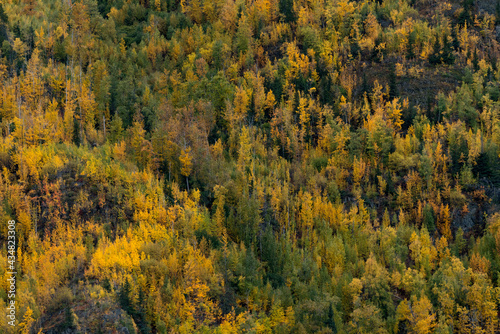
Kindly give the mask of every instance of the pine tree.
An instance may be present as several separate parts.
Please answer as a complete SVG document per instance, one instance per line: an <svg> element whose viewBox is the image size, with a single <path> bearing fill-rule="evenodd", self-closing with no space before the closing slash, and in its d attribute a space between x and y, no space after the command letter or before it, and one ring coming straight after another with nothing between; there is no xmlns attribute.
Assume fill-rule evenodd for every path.
<svg viewBox="0 0 500 334"><path fill-rule="evenodd" d="M451 45L453 49L453 50L457 51L459 50L460 42L459 42L457 34L457 30L455 29L451 29L451 37L452 41Z"/></svg>
<svg viewBox="0 0 500 334"><path fill-rule="evenodd" d="M443 46L441 58L441 62L446 64L451 65L453 64L455 60L455 56L453 55L453 51L452 42L451 44L447 35L446 34L443 38Z"/></svg>
<svg viewBox="0 0 500 334"><path fill-rule="evenodd" d="M288 23L296 21L295 20L295 13L293 9L293 0L279 0L279 10L281 14L284 21Z"/></svg>
<svg viewBox="0 0 500 334"><path fill-rule="evenodd" d="M74 317L70 306L69 305L65 307L64 319L64 323L62 324L62 328L61 328L63 332L66 330L72 331L71 330L75 329L76 326Z"/></svg>
<svg viewBox="0 0 500 334"><path fill-rule="evenodd" d="M479 69L479 60L477 52L477 48L475 48L474 51L472 62L473 68L476 73Z"/></svg>
<svg viewBox="0 0 500 334"><path fill-rule="evenodd" d="M496 5L496 12L495 10L496 16L496 22L500 22L500 0L497 0Z"/></svg>
<svg viewBox="0 0 500 334"><path fill-rule="evenodd" d="M145 306L147 305L147 301L143 290L141 288L139 291L139 296L137 304L136 310L134 310L133 317L138 326L139 329L141 333L146 334L151 333L151 327L148 321L147 322Z"/></svg>
<svg viewBox="0 0 500 334"><path fill-rule="evenodd" d="M399 96L398 87L395 70L395 67L393 63L391 66L389 80L389 96L391 100L392 100L398 97Z"/></svg>
<svg viewBox="0 0 500 334"><path fill-rule="evenodd" d="M416 35L417 35L416 31L412 31L409 35L408 37L407 52L407 58L409 59L413 59L415 58L414 43L415 45Z"/></svg>
<svg viewBox="0 0 500 334"><path fill-rule="evenodd" d="M125 282L122 286L119 292L118 297L121 308L128 313L131 314L133 313L133 307L131 297L130 299L131 287L128 278L127 278Z"/></svg>
<svg viewBox="0 0 500 334"><path fill-rule="evenodd" d="M463 10L460 15L459 19L459 23L462 25L466 24L469 25L473 23L472 18L473 18L474 0L463 0L462 2L462 6Z"/></svg>
<svg viewBox="0 0 500 334"><path fill-rule="evenodd" d="M371 90L368 83L366 75L366 72L363 72L363 75L361 89L361 97L364 93L369 94L371 93Z"/></svg>
<svg viewBox="0 0 500 334"><path fill-rule="evenodd" d="M434 44L433 51L431 55L429 55L429 63L433 65L436 65L441 63L442 62L441 51L440 41L439 40L439 36L436 36L435 42Z"/></svg>
<svg viewBox="0 0 500 334"><path fill-rule="evenodd" d="M6 24L8 23L8 17L5 12L2 4L0 2L0 19L1 23Z"/></svg>
<svg viewBox="0 0 500 334"><path fill-rule="evenodd" d="M334 303L330 303L328 313L328 317L326 321L326 325L331 329L332 333L337 333L337 330L334 317L333 304Z"/></svg>

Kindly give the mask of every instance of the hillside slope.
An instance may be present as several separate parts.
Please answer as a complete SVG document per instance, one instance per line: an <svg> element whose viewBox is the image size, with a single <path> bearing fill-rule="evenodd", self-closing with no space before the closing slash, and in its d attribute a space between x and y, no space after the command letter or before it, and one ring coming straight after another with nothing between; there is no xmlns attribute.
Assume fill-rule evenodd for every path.
<svg viewBox="0 0 500 334"><path fill-rule="evenodd" d="M63 0L4 0L0 4L0 264L1 333L479 333L500 332L500 1L378 0L254 0ZM16 222L16 259L13 263L8 237L12 219ZM6 321L12 299L17 303L15 327ZM16 269L16 297L11 297L10 272Z"/></svg>

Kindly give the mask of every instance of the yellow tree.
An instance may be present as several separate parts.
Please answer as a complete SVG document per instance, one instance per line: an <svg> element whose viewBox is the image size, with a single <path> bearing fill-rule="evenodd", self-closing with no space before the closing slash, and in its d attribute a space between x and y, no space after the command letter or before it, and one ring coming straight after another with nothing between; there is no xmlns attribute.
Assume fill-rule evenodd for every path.
<svg viewBox="0 0 500 334"><path fill-rule="evenodd" d="M220 19L223 24L225 29L229 32L233 32L236 28L236 23L238 15L237 16L238 8L236 2L232 0L227 0L223 6L222 7L220 15Z"/></svg>
<svg viewBox="0 0 500 334"><path fill-rule="evenodd" d="M196 23L201 23L203 19L203 5L202 1L198 0L192 0L188 1L182 0L180 1L182 12L185 14L192 20Z"/></svg>
<svg viewBox="0 0 500 334"><path fill-rule="evenodd" d="M214 190L217 208L215 214L215 218L217 226L217 235L222 238L224 255L224 260L226 266L227 264L227 245L228 243L227 238L227 234L225 226L225 213L224 209L225 201L225 196L227 189L222 186L216 185L214 188Z"/></svg>
<svg viewBox="0 0 500 334"><path fill-rule="evenodd" d="M419 299L412 295L411 302L405 300L398 305L397 313L398 321L402 321L407 320L409 324L411 333L420 334L427 334L432 333L434 328L436 325L436 315L432 311L432 305L428 298L424 295Z"/></svg>
<svg viewBox="0 0 500 334"><path fill-rule="evenodd" d="M129 146L135 160L141 167L146 168L150 164L152 156L152 150L151 143L147 140L145 138L146 131L144 130L142 122L135 120L133 125L130 129L130 146Z"/></svg>
<svg viewBox="0 0 500 334"><path fill-rule="evenodd" d="M188 177L190 176L192 169L192 157L190 153L191 153L191 147L187 147L187 148L182 150L179 159L181 163L181 174L186 177L186 183L188 192L189 190L189 182Z"/></svg>
<svg viewBox="0 0 500 334"><path fill-rule="evenodd" d="M299 116L300 129L299 132L299 140L303 148L304 142L304 140L306 136L310 118L307 107L307 98L303 97L300 97L299 100L298 110Z"/></svg>
<svg viewBox="0 0 500 334"><path fill-rule="evenodd" d="M386 116L386 120L388 123L388 125L392 127L395 132L399 131L400 130L403 123L402 118L401 120L402 113L402 109L398 97L390 102L387 102L385 108ZM407 103L407 101L404 101L405 106Z"/></svg>
<svg viewBox="0 0 500 334"><path fill-rule="evenodd" d="M451 231L450 227L451 223L451 218L450 214L449 205L447 204L448 205L441 204L440 210L439 211L438 228L442 235L446 237L447 239L451 239Z"/></svg>
<svg viewBox="0 0 500 334"><path fill-rule="evenodd" d="M248 166L249 167L251 160L251 149L252 149L250 132L246 126L241 129L241 134L239 140L240 140L238 153L237 168L242 174Z"/></svg>
<svg viewBox="0 0 500 334"><path fill-rule="evenodd" d="M313 226L313 221L314 217L313 210L313 199L310 193L307 191L303 193L299 193L299 197L301 201L300 219L303 236L304 237L305 235L310 236L310 233Z"/></svg>
<svg viewBox="0 0 500 334"><path fill-rule="evenodd" d="M23 317L23 321L19 324L20 329L20 333L25 334L29 334L32 325L35 320L33 318L33 313L32 309L28 306L25 313Z"/></svg>
<svg viewBox="0 0 500 334"><path fill-rule="evenodd" d="M224 227L225 215L224 211L225 199L225 195L227 191L223 186L217 185L214 188L214 190L217 208L215 214L215 218L217 226L217 234L221 237L224 233Z"/></svg>
<svg viewBox="0 0 500 334"><path fill-rule="evenodd" d="M63 129L64 127L63 135L64 141L68 143L72 140L75 121L74 116L75 118L76 102L74 98L73 99L73 94L74 88L72 84L71 80L67 79L66 82L65 91L64 112Z"/></svg>

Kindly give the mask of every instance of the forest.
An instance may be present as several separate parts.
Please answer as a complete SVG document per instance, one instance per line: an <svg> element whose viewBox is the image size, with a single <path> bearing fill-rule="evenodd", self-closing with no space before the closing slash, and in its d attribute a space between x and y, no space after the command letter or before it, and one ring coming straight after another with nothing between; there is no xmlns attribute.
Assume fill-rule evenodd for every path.
<svg viewBox="0 0 500 334"><path fill-rule="evenodd" d="M500 0L0 0L0 333L56 333L323 333L417 333L500 333ZM8 246L10 221L16 221L16 321L9 325L10 250Z"/></svg>

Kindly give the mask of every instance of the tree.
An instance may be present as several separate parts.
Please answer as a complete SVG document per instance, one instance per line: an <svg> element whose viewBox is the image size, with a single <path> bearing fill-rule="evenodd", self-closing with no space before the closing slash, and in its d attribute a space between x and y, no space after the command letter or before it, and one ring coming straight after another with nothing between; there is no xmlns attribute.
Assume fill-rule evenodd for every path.
<svg viewBox="0 0 500 334"><path fill-rule="evenodd" d="M442 62L441 49L439 38L439 36L436 36L434 44L433 51L431 55L429 55L429 63L433 65L436 65L441 63Z"/></svg>
<svg viewBox="0 0 500 334"><path fill-rule="evenodd" d="M152 150L151 143L145 138L146 132L144 129L142 121L140 119L136 119L133 123L132 127L128 129L129 135L128 142L127 142L129 150L135 161L140 167L145 168L150 165L152 157ZM117 121L119 125L119 121L117 120Z"/></svg>
<svg viewBox="0 0 500 334"><path fill-rule="evenodd" d="M122 120L119 115L115 113L111 122L110 127L109 134L107 139L112 143L116 143L120 141L122 137L123 127L122 128L123 123Z"/></svg>
<svg viewBox="0 0 500 334"><path fill-rule="evenodd" d="M370 333L383 334L387 334L388 332L384 327L384 322L380 314L380 310L374 306L368 303L361 305L355 309L352 313L352 319L349 323L349 333L367 334Z"/></svg>
<svg viewBox="0 0 500 334"><path fill-rule="evenodd" d="M287 23L294 22L295 20L295 13L293 4L293 0L279 0L279 10L283 21Z"/></svg>
<svg viewBox="0 0 500 334"><path fill-rule="evenodd" d="M333 305L334 304L330 303L327 316L326 325L331 329L332 333L336 334L337 333L337 329L335 321L334 313L333 309Z"/></svg>
<svg viewBox="0 0 500 334"><path fill-rule="evenodd" d="M450 228L451 224L451 219L449 205L447 204L448 205L441 204L441 206L439 210L438 227L440 233L448 239L451 239L451 232Z"/></svg>
<svg viewBox="0 0 500 334"><path fill-rule="evenodd" d="M453 53L453 49L452 42L450 42L450 35L446 34L442 36L437 35L435 41L433 51L431 55L429 55L429 62L434 65L441 64L446 64L450 65L454 63L455 57ZM442 48L441 46L440 39L442 39Z"/></svg>
<svg viewBox="0 0 500 334"><path fill-rule="evenodd" d="M248 17L244 14L242 14L238 22L238 28L236 34L236 42L237 52L240 53L245 54L250 46L252 36L252 32L251 27L248 21Z"/></svg>
<svg viewBox="0 0 500 334"><path fill-rule="evenodd" d="M410 59L410 60L415 58L415 45L417 34L418 33L414 30L409 34L408 38L407 51L407 58Z"/></svg>
<svg viewBox="0 0 500 334"><path fill-rule="evenodd" d="M408 325L411 333L422 334L427 334L431 333L436 325L436 317L434 313L432 313L432 305L427 297L425 295L418 299L413 295L410 302L403 300L398 307L398 316L399 322L406 320L408 321Z"/></svg>
<svg viewBox="0 0 500 334"><path fill-rule="evenodd" d="M80 123L76 116L74 117L73 118L73 126L72 137L72 141L75 145L80 146L82 143L82 141L80 129Z"/></svg>
<svg viewBox="0 0 500 334"><path fill-rule="evenodd" d="M443 47L442 51L441 60L444 64L452 65L455 61L455 57L453 53L453 46L451 41L450 43L450 36L444 34L443 39Z"/></svg>
<svg viewBox="0 0 500 334"><path fill-rule="evenodd" d="M7 24L8 22L8 16L7 16L3 7L3 4L0 4L0 20L3 24Z"/></svg>
<svg viewBox="0 0 500 334"><path fill-rule="evenodd" d="M33 310L28 306L23 317L23 321L19 324L20 332L20 333L25 334L29 334L33 323L34 323L35 319L33 319Z"/></svg>
<svg viewBox="0 0 500 334"><path fill-rule="evenodd" d="M459 21L461 25L468 24L472 24L473 11L474 7L474 0L462 0L462 3L461 3L463 10L460 14L459 19Z"/></svg>
<svg viewBox="0 0 500 334"><path fill-rule="evenodd" d="M190 176L192 169L192 156L190 155L191 151L191 147L187 147L187 148L182 150L179 158L181 165L181 173L186 179L186 183L187 189L189 192L189 182L188 177Z"/></svg>
<svg viewBox="0 0 500 334"><path fill-rule="evenodd" d="M475 48L474 51L472 62L473 68L476 73L479 69L479 60L477 52L477 48Z"/></svg>
<svg viewBox="0 0 500 334"><path fill-rule="evenodd" d="M496 16L496 21L499 22L500 20L500 0L497 0L495 9L497 10L495 12Z"/></svg>
<svg viewBox="0 0 500 334"><path fill-rule="evenodd" d="M8 24L8 18L3 8L3 4L0 4L0 46L2 46L5 40L6 42L7 40L7 45L9 45L8 42L7 28ZM2 53L6 53L2 49Z"/></svg>
<svg viewBox="0 0 500 334"><path fill-rule="evenodd" d="M423 209L423 226L425 226L430 233L434 232L436 228L434 211L432 207L429 203L426 203Z"/></svg>

